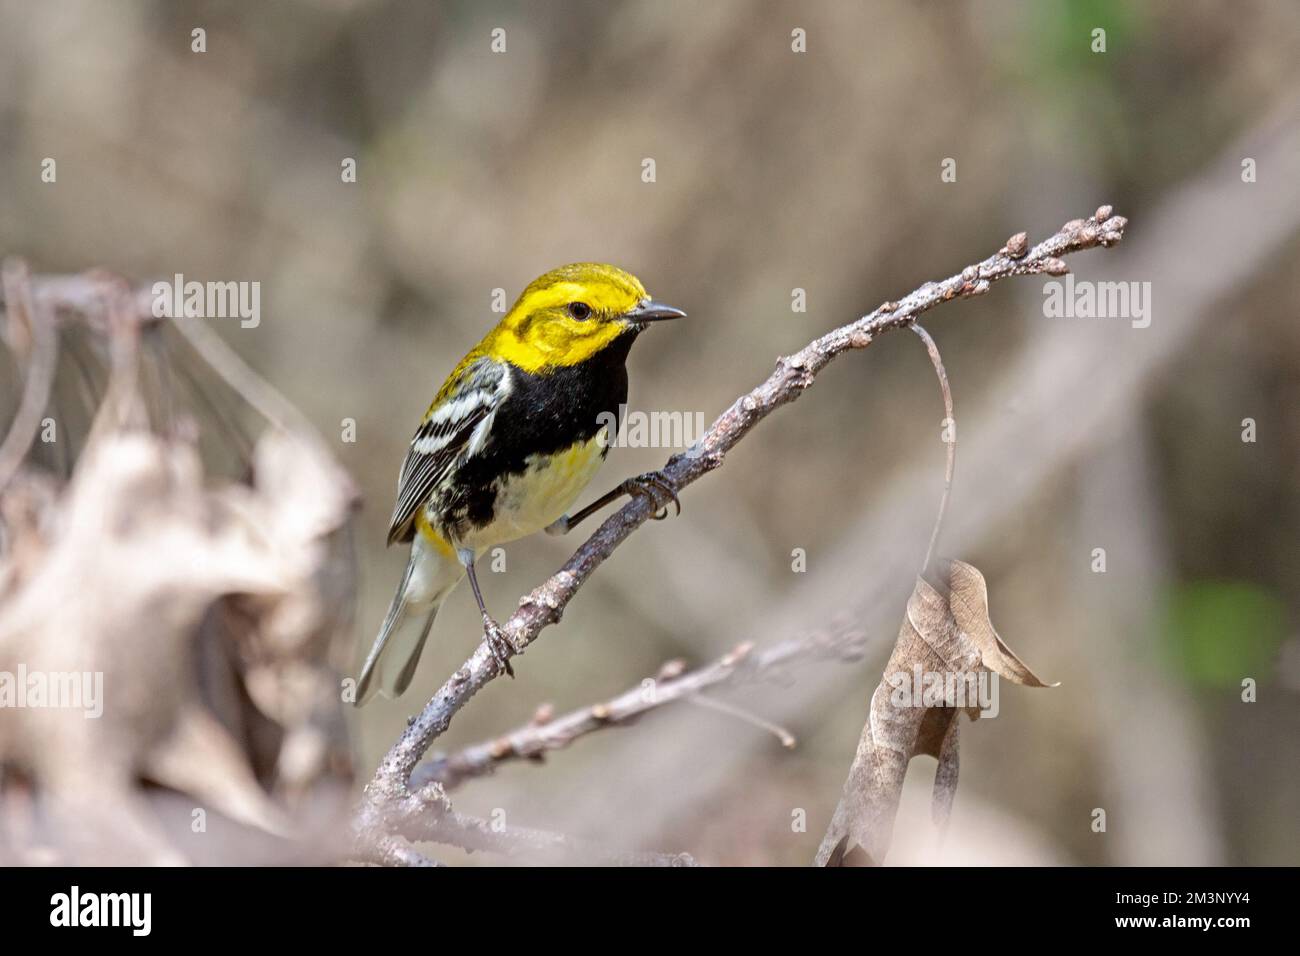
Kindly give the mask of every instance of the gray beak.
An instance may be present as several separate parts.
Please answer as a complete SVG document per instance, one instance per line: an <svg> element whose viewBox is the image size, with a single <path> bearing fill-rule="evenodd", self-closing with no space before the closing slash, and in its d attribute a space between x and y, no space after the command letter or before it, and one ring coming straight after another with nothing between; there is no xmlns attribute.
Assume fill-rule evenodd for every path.
<svg viewBox="0 0 1300 956"><path fill-rule="evenodd" d="M687 316L684 311L646 297L624 317L631 322L644 323L680 318Z"/></svg>

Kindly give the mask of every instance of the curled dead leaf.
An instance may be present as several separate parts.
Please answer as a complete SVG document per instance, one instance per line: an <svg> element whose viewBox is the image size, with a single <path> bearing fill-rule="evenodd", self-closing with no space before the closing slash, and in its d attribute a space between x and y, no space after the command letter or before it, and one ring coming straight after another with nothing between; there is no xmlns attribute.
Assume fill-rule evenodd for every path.
<svg viewBox="0 0 1300 956"><path fill-rule="evenodd" d="M991 621L986 581L980 571L968 563L951 559L938 561L938 570L946 587L947 601L956 625L979 649L983 666L1015 684L1036 687L1056 687L1059 683L1046 684L1011 651L998 634ZM918 588L925 582L918 580Z"/></svg>
<svg viewBox="0 0 1300 956"><path fill-rule="evenodd" d="M872 697L869 716L832 822L818 852L817 865L873 865L883 862L892 838L892 828L908 764L915 755L930 755L939 761L932 798L932 818L943 835L955 797L959 764L957 715L963 711L973 720L981 716L979 698L972 702L969 694L988 683L981 676L991 673L1020 685L1039 687L1057 686L1045 683L1006 646L991 623L986 580L974 566L954 559L935 562L936 581L918 578L883 678Z"/></svg>

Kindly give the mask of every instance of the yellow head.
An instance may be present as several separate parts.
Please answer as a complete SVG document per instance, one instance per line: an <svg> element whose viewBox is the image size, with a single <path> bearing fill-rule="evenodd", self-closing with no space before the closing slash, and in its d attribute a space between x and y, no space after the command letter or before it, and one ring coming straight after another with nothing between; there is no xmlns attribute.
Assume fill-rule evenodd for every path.
<svg viewBox="0 0 1300 956"><path fill-rule="evenodd" d="M651 300L639 279L607 263L575 263L550 271L532 282L483 344L483 349L532 373L550 367L575 365L593 356L627 332L639 332L649 322L685 316L682 311Z"/></svg>

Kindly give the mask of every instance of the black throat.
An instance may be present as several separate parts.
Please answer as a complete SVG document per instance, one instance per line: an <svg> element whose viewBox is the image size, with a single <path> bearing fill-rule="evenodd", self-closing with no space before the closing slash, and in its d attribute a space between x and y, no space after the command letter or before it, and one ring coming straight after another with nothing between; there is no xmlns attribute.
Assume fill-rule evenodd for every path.
<svg viewBox="0 0 1300 956"><path fill-rule="evenodd" d="M532 374L514 366L510 367L512 391L495 414L491 440L480 454L469 459L457 473L451 495L460 519L478 527L491 521L495 493L491 486L499 479L525 471L529 457L551 455L593 439L602 427L609 426L611 442L621 422L628 391L626 360L631 346L642 329L633 326L592 357L578 364Z"/></svg>

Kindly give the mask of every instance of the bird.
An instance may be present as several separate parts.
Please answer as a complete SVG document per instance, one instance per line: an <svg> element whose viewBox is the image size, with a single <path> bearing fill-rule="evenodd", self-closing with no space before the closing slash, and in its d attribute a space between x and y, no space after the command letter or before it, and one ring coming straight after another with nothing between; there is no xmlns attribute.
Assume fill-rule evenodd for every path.
<svg viewBox="0 0 1300 956"><path fill-rule="evenodd" d="M575 514L567 513L607 457L628 397L627 357L633 343L652 323L685 317L686 312L651 298L638 278L616 266L583 261L551 270L530 283L498 324L456 365L441 387L414 434L399 473L396 501L387 535L388 544L410 543L409 557L394 596L357 679L355 704L365 704L378 690L391 699L409 687L438 610L462 578L468 578L483 621L484 635L497 667L514 677L509 658L515 650L487 609L474 570L476 559L489 549L543 531L562 535L599 509L625 495L648 495L662 519L671 503L681 512L675 485L663 472L650 472L625 481Z"/></svg>

